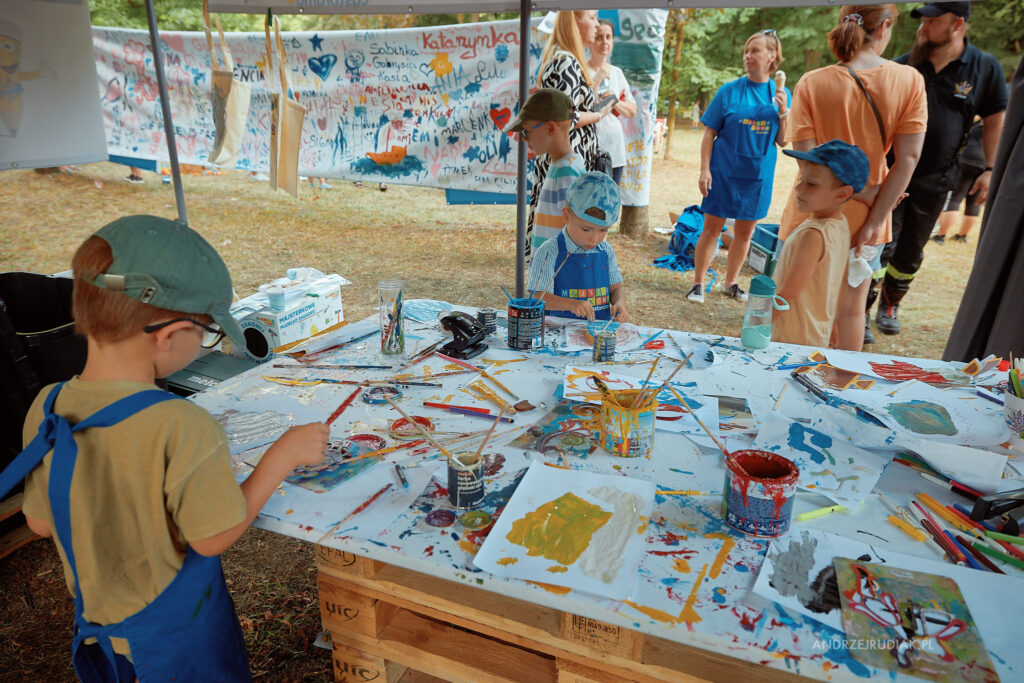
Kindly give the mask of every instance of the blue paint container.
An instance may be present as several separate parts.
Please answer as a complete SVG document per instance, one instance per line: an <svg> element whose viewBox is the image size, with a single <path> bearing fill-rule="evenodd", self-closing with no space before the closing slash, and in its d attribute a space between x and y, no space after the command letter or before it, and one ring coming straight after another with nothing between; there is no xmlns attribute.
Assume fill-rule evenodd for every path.
<svg viewBox="0 0 1024 683"><path fill-rule="evenodd" d="M544 343L543 335L544 331L544 304L543 300L531 298L517 298L509 300L508 313L508 346L513 349L522 350L531 350L543 347Z"/></svg>
<svg viewBox="0 0 1024 683"><path fill-rule="evenodd" d="M757 537L775 537L783 535L789 530L799 470L793 462L773 452L752 449L733 452L726 462L726 472L723 496L723 513L726 524L740 532Z"/></svg>

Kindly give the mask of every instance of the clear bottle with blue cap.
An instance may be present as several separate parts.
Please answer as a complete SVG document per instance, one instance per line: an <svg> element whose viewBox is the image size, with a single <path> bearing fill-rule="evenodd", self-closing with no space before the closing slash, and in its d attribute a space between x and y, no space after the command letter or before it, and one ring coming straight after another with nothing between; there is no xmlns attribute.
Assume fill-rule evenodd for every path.
<svg viewBox="0 0 1024 683"><path fill-rule="evenodd" d="M747 348L758 349L766 348L770 343L771 339L772 317L774 310L789 310L789 304L782 298L776 295L776 283L770 278L764 275L756 275L752 279L748 295L740 339L742 344Z"/></svg>

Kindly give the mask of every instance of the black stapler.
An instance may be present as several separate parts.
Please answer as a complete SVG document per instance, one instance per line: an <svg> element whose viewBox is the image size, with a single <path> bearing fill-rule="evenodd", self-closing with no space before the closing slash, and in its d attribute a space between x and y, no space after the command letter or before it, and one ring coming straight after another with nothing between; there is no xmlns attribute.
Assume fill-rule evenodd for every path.
<svg viewBox="0 0 1024 683"><path fill-rule="evenodd" d="M453 340L441 347L441 353L460 359L470 359L484 352L489 347L483 341L486 336L486 329L478 320L463 312L454 312L444 316L439 320L442 327L453 334Z"/></svg>
<svg viewBox="0 0 1024 683"><path fill-rule="evenodd" d="M982 496L976 499L970 516L972 520L977 521L1000 517L1004 520L1003 532L1012 535L1019 535L1024 527L1024 488Z"/></svg>

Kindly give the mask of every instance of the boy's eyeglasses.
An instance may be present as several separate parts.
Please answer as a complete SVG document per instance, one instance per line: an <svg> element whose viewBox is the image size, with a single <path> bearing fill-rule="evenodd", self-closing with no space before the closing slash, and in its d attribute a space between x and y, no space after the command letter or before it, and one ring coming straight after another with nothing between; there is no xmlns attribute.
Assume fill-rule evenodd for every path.
<svg viewBox="0 0 1024 683"><path fill-rule="evenodd" d="M224 338L225 334L224 330L215 325L211 326L187 317L182 317L166 321L145 326L142 330L146 333L151 333L177 322L190 322L199 327L203 330L203 338L201 344L203 348L213 348Z"/></svg>
<svg viewBox="0 0 1024 683"><path fill-rule="evenodd" d="M544 125L544 122L540 122L535 125L528 128L524 128L518 132L520 139L524 140L528 139L529 132Z"/></svg>

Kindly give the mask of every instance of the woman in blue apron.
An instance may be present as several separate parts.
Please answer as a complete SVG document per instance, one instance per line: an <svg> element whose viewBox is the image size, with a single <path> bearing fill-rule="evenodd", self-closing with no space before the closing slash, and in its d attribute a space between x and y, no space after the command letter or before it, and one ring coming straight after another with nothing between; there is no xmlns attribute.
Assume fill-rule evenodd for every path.
<svg viewBox="0 0 1024 683"><path fill-rule="evenodd" d="M696 247L694 283L687 294L687 300L703 304L705 277L727 218L735 219L733 240L729 248L726 272L722 287L725 294L743 302L748 297L737 281L746 256L756 222L766 216L770 205L777 152L776 145L782 145L791 94L784 86L784 73L778 72L773 80L771 75L782 61L781 44L773 28L753 34L746 42L743 60L747 75L721 86L701 120L706 127L701 149L700 191L704 198L701 208L705 215L703 231Z"/></svg>

